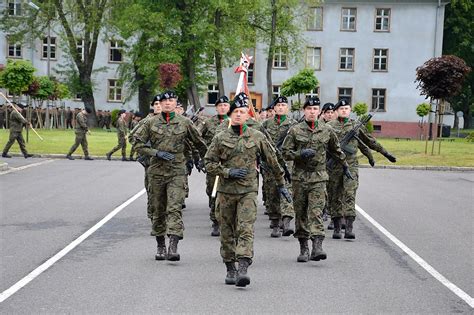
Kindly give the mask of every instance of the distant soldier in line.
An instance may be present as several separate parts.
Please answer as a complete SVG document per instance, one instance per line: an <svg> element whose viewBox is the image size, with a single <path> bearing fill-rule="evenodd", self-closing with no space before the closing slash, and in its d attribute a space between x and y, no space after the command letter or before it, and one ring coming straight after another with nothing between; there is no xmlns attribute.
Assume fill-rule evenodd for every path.
<svg viewBox="0 0 474 315"><path fill-rule="evenodd" d="M229 119L227 115L229 111L230 107L229 100L227 96L223 95L215 102L215 106L217 114L211 117L204 121L201 133L203 138L209 148L211 144L213 139L218 132L223 130L228 127L228 123ZM215 210L215 199L211 196L215 180L215 176L208 173L206 175L206 194L208 195L210 211L210 219L212 223L212 227L211 236L219 236L220 234L219 226L218 221L216 217Z"/></svg>
<svg viewBox="0 0 474 315"><path fill-rule="evenodd" d="M119 111L119 117L117 120L117 132L118 144L110 151L106 154L106 158L110 161L113 153L121 149L122 161L128 161L128 160L126 156L126 142L127 144L126 138L128 130L126 119L127 114L125 110L124 111L123 109Z"/></svg>
<svg viewBox="0 0 474 315"><path fill-rule="evenodd" d="M162 113L150 119L139 128L134 136L137 152L150 157L150 165L147 170L148 178L148 190L153 211L152 222L153 232L156 236L157 248L156 260L180 261L178 246L179 240L183 239L184 226L182 218L182 205L185 199L186 159L184 153L186 139L199 151L201 156L205 155L207 148L199 133L190 120L174 113L177 103L177 94L173 91L167 91L161 95L160 102ZM167 254L165 239L166 234L169 238L169 245Z"/></svg>
<svg viewBox="0 0 474 315"><path fill-rule="evenodd" d="M342 239L341 228L341 218L345 217L346 224L344 238L347 239L355 239L355 234L353 231L353 225L356 215L355 205L356 193L358 186L358 161L357 154L359 145L359 141L366 146L382 154L392 163L396 162L396 158L381 146L371 134L367 131L365 127L361 127L357 134L357 138L355 137L345 146L342 149L346 155L349 168L354 180L348 180L344 177L342 167L337 163L330 172L330 190L329 195L331 195L330 211L334 222L334 226L333 239ZM335 131L340 141L356 126L357 122L349 118L351 111L351 106L344 98L335 105L335 110L339 118L328 123Z"/></svg>
<svg viewBox="0 0 474 315"><path fill-rule="evenodd" d="M0 105L0 129L3 129L5 125L5 107L2 103L2 105Z"/></svg>
<svg viewBox="0 0 474 315"><path fill-rule="evenodd" d="M136 112L132 121L131 122L131 126L130 130L132 131L133 130L138 126L140 121L142 120L142 116L143 116L141 112ZM135 161L135 152L136 154L135 148L132 144L131 146L130 155L130 161ZM129 139L132 138L129 134Z"/></svg>
<svg viewBox="0 0 474 315"><path fill-rule="evenodd" d="M111 127L110 129L111 123L111 114L110 110L107 110L105 113L104 121L104 125L105 125L107 131L110 132L111 132Z"/></svg>
<svg viewBox="0 0 474 315"><path fill-rule="evenodd" d="M9 150L16 140L24 157L27 158L34 156L28 153L22 133L23 127L27 125L32 127L30 123L19 113L25 107L20 104L12 103L19 112L13 109L10 114L9 118L10 132L9 139L5 146L3 150L2 157L7 158L11 158L11 156L7 154Z"/></svg>
<svg viewBox="0 0 474 315"><path fill-rule="evenodd" d="M343 173L350 177L348 166L336 135L333 130L318 120L320 101L316 96L305 100L304 107L305 121L298 124L291 129L283 144L283 155L289 160L294 161L293 176L294 207L296 215L296 230L294 235L300 243L300 253L297 259L298 262L306 262L310 259L314 261L324 260L328 257L323 250L322 245L325 235L322 217L322 211L325 204L326 194L326 184L328 177L326 170L326 150L342 165ZM309 256L308 239L312 239L312 249Z"/></svg>
<svg viewBox="0 0 474 315"><path fill-rule="evenodd" d="M205 157L207 171L214 176L219 176L219 181L217 189L216 212L221 230L221 248L220 252L227 269L227 274L225 280L225 284L234 284L239 287L244 287L250 283L250 278L247 274L248 267L252 264L253 254L254 224L256 219L257 209L258 176L256 168L256 164L259 159L263 159L274 174L275 179L278 184L280 193L291 201L291 197L284 185L283 173L273 149L265 136L260 131L248 127L245 123L249 115L248 96L244 93L240 93L234 99L230 107L231 128L227 128L215 136ZM238 272L234 265L238 260Z"/></svg>
<svg viewBox="0 0 474 315"><path fill-rule="evenodd" d="M104 125L105 116L103 111L102 110L98 110L97 112L98 126L99 128L103 129Z"/></svg>
<svg viewBox="0 0 474 315"><path fill-rule="evenodd" d="M75 159L71 156L80 144L85 156L84 160L93 160L89 155L87 137L86 135L89 131L87 123L87 116L93 111L89 108L85 108L76 115L75 139L75 143L73 145L70 149L66 157L66 158L70 160L74 160Z"/></svg>

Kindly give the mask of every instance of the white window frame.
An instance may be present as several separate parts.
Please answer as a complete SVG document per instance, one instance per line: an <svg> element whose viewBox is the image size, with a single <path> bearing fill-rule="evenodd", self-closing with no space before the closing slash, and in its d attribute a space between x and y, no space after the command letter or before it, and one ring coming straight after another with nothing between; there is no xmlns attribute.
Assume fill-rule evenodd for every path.
<svg viewBox="0 0 474 315"><path fill-rule="evenodd" d="M117 102L121 103L122 101L123 93L123 87L117 83L120 81L117 79L108 79L107 100L109 102ZM113 98L110 98L111 94L112 90L113 92ZM120 96L119 98L116 96Z"/></svg>
<svg viewBox="0 0 474 315"><path fill-rule="evenodd" d="M119 40L110 40L109 43L109 58L108 62L111 63L122 63L124 58L123 53L123 42ZM113 50L117 50L120 54L121 57L119 61L112 60L113 56L114 56L113 51Z"/></svg>
<svg viewBox="0 0 474 315"><path fill-rule="evenodd" d="M324 15L323 7L319 6L317 7L310 7L309 10L307 25L307 30L310 31L323 31Z"/></svg>
<svg viewBox="0 0 474 315"><path fill-rule="evenodd" d="M281 96L281 85L272 85L272 95L273 99L274 99Z"/></svg>
<svg viewBox="0 0 474 315"><path fill-rule="evenodd" d="M375 9L374 30L376 32L390 32L391 16L391 9L389 8L377 8ZM380 28L377 28L379 24L380 24ZM382 10L380 14L379 10ZM380 20L380 23L378 23L378 20ZM385 25L386 29L383 29Z"/></svg>
<svg viewBox="0 0 474 315"><path fill-rule="evenodd" d="M22 59L23 57L23 48L22 44L18 42L12 43L10 39L6 35L7 45L7 50L6 54L7 58L12 59ZM10 49L14 50L13 51L13 55L10 55ZM17 56L18 50L19 52L19 56Z"/></svg>
<svg viewBox="0 0 474 315"><path fill-rule="evenodd" d="M355 48L340 48L339 59L339 71L354 71L355 67ZM352 65L349 69L348 65L350 64ZM341 67L342 63L345 67ZM343 58L344 58L344 62L343 63ZM353 52L352 53L352 54L349 53ZM348 62L351 61L350 63Z"/></svg>
<svg viewBox="0 0 474 315"><path fill-rule="evenodd" d="M42 41L41 59L46 60L48 59L48 41L49 43L49 59L52 60L57 60L57 49L56 51L57 45L57 38L55 37L44 37Z"/></svg>
<svg viewBox="0 0 474 315"><path fill-rule="evenodd" d="M286 50L281 47L276 47L274 52L272 66L273 69L288 69L288 54Z"/></svg>
<svg viewBox="0 0 474 315"><path fill-rule="evenodd" d="M317 87L309 92L310 93L305 94L306 99L307 98L317 96L315 97L321 98L320 95L320 86Z"/></svg>
<svg viewBox="0 0 474 315"><path fill-rule="evenodd" d="M387 48L375 48L373 51L373 71L378 72L387 72L388 70L388 58L389 52ZM382 69L382 67L384 64L386 68ZM376 66L377 67L379 68L377 70Z"/></svg>
<svg viewBox="0 0 474 315"><path fill-rule="evenodd" d="M77 39L77 44L76 48L78 52L81 57L81 61L84 61L84 47L85 43L84 39L79 39L78 41Z"/></svg>
<svg viewBox="0 0 474 315"><path fill-rule="evenodd" d="M338 87L337 93L338 97L338 101L342 99L343 98L349 101L349 104L352 104L353 92L353 88L351 87ZM341 91L342 89L351 91L350 92L350 94L347 94L347 91L344 91L344 94L341 94Z"/></svg>
<svg viewBox="0 0 474 315"><path fill-rule="evenodd" d="M342 8L341 9L341 31L356 31L357 29L357 8L351 7L344 7ZM353 28L351 28L351 20L353 20Z"/></svg>
<svg viewBox="0 0 474 315"><path fill-rule="evenodd" d="M320 47L307 47L306 50L306 67L315 70L319 71L321 70L322 58L322 48ZM315 61L317 61L318 57L317 51L319 51L319 65L317 68L315 65Z"/></svg>
<svg viewBox="0 0 474 315"><path fill-rule="evenodd" d="M215 104L216 103L212 103L208 100L210 100L210 96L211 92L213 95L215 92L216 96L216 99L220 98L219 97L219 91L218 84L214 83L210 84L208 84L207 97L207 105L210 106L214 106ZM212 89L210 88L212 85Z"/></svg>
<svg viewBox="0 0 474 315"><path fill-rule="evenodd" d="M387 90L384 88L372 88L372 100L371 109L372 111L381 112L386 112L387 110ZM383 107L384 108L380 109L380 100L382 100L383 104ZM383 92L383 93L380 92L384 91Z"/></svg>
<svg viewBox="0 0 474 315"><path fill-rule="evenodd" d="M251 56L252 56L252 58L249 65L247 76L248 85L254 85L255 83L255 77L256 73L255 70L256 52L255 54L256 49L254 48L249 48L244 50L244 54ZM252 78L252 82L250 82L250 78Z"/></svg>
<svg viewBox="0 0 474 315"><path fill-rule="evenodd" d="M11 16L21 16L22 14L22 0L9 0L7 1L7 5L8 15Z"/></svg>

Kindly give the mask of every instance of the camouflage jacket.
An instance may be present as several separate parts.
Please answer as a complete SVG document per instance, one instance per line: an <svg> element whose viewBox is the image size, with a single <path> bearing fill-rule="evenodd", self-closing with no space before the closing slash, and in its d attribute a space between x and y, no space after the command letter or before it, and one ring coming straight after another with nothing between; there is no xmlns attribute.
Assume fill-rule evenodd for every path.
<svg viewBox="0 0 474 315"><path fill-rule="evenodd" d="M212 140L217 133L223 130L218 128L222 125L226 127L227 127L228 123L228 118L227 116L222 120L216 115L209 118L202 123L201 132L201 134L204 140L208 146L211 144Z"/></svg>
<svg viewBox="0 0 474 315"><path fill-rule="evenodd" d="M327 124L332 127L340 140L357 125L357 121L350 119L341 120L337 119L332 121ZM367 130L365 127L359 129L357 136L367 147L380 153L386 153L386 151ZM342 149L346 155L348 164L353 166L358 165L357 152L358 152L359 144L357 139L355 137Z"/></svg>
<svg viewBox="0 0 474 315"><path fill-rule="evenodd" d="M273 149L265 136L259 131L252 128L246 128L241 136L237 135L232 129L227 128L215 136L205 157L206 168L209 174L220 176L217 191L230 194L241 194L258 191L258 187L257 160L260 158L265 161L274 173L277 185L284 185L283 171L278 162ZM229 178L229 171L233 168L243 168L248 170L247 176L242 179Z"/></svg>
<svg viewBox="0 0 474 315"><path fill-rule="evenodd" d="M120 138L125 138L127 134L128 129L127 127L127 123L121 118L120 117L117 121L117 136Z"/></svg>
<svg viewBox="0 0 474 315"><path fill-rule="evenodd" d="M87 116L81 112L79 112L76 117L76 121L75 132L78 133L87 133L88 129L87 120Z"/></svg>
<svg viewBox="0 0 474 315"><path fill-rule="evenodd" d="M293 126L283 144L283 154L286 159L294 161L293 172L293 180L309 182L319 182L328 180L328 175L326 169L326 152L329 151L334 158L342 162L346 158L340 147L339 141L333 129L327 125L319 121L315 129L311 129L305 121ZM301 159L301 149L312 149L316 151L316 155L310 159Z"/></svg>
<svg viewBox="0 0 474 315"><path fill-rule="evenodd" d="M23 126L28 123L26 119L21 116L17 111L13 110L12 111L10 114L9 120L10 128L10 132L22 132Z"/></svg>
<svg viewBox="0 0 474 315"><path fill-rule="evenodd" d="M133 127L128 136L128 140L133 146L134 142L134 138L133 137L136 132L139 128L140 127L148 120L152 117L154 117L154 115L149 115L142 119Z"/></svg>
<svg viewBox="0 0 474 315"><path fill-rule="evenodd" d="M261 122L255 120L255 119L251 117L246 121L246 125L249 127L259 130L261 127Z"/></svg>
<svg viewBox="0 0 474 315"><path fill-rule="evenodd" d="M161 114L149 119L138 128L134 135L135 148L139 154L151 157L148 172L158 175L165 176L171 176L186 175L187 173L185 165L186 161L185 152L188 148L185 143L187 139L199 152L201 156L205 155L207 148L199 133L190 120L179 115L175 115L168 124ZM173 154L176 157L170 161L166 161L155 156L158 151L165 151Z"/></svg>

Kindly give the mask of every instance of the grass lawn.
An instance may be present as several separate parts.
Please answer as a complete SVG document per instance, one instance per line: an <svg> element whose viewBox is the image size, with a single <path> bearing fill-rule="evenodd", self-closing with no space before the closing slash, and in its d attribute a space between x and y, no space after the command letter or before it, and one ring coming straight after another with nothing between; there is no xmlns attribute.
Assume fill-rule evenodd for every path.
<svg viewBox="0 0 474 315"><path fill-rule="evenodd" d="M397 157L397 165L438 166L465 166L474 167L474 143L470 143L463 139L456 138L453 142L443 141L441 144L441 155L437 155L438 149L438 142L435 143L435 155L431 155L431 142L429 142L427 155L424 154L425 146L425 142L415 140L407 141L403 140L397 141L393 139L379 139L380 142L386 149ZM42 142L34 133L30 131L27 148L30 153L37 154L66 154L73 143L75 138L74 131L70 130L39 130L40 135L45 139ZM92 129L92 135L88 136L89 149L91 156L103 156L117 144L117 137L114 129L110 132L98 129ZM373 152L377 165L390 165L391 163L378 153ZM0 147L3 148L8 138L8 130L0 129ZM9 152L15 153L19 153L19 148L16 142ZM367 164L367 159L361 156L360 160L361 164ZM81 147L76 150L75 154L83 155ZM120 156L120 152L116 152L114 156ZM127 153L130 149L130 145L127 145ZM23 134L26 140L26 133L24 130Z"/></svg>

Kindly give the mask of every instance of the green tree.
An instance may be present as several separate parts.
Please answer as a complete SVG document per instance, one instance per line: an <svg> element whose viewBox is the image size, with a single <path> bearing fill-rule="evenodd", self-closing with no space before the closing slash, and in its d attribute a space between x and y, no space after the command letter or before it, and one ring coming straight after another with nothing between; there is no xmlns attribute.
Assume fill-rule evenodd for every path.
<svg viewBox="0 0 474 315"><path fill-rule="evenodd" d="M309 69L302 69L299 73L283 82L281 89L281 94L289 97L294 95L298 95L298 104L301 105L301 94L308 93L314 89L318 86L318 81L315 75L313 70ZM295 106L299 109L300 106Z"/></svg>
<svg viewBox="0 0 474 315"><path fill-rule="evenodd" d="M424 125L424 117L428 115L431 109L431 108L430 104L426 103L422 103L418 105L416 109L416 112L419 117L421 117L421 121L419 122L420 132L420 139L422 138Z"/></svg>
<svg viewBox="0 0 474 315"><path fill-rule="evenodd" d="M9 93L13 95L17 98L26 91L27 91L29 86L34 80L34 75L35 69L29 61L18 60L14 61L9 59L6 66L4 70L0 72L0 87L8 89Z"/></svg>
<svg viewBox="0 0 474 315"><path fill-rule="evenodd" d="M367 104L362 102L357 102L352 108L352 110L361 120L367 117L368 113L368 106ZM371 134L373 131L374 130L372 121L369 121L366 125L366 128Z"/></svg>

